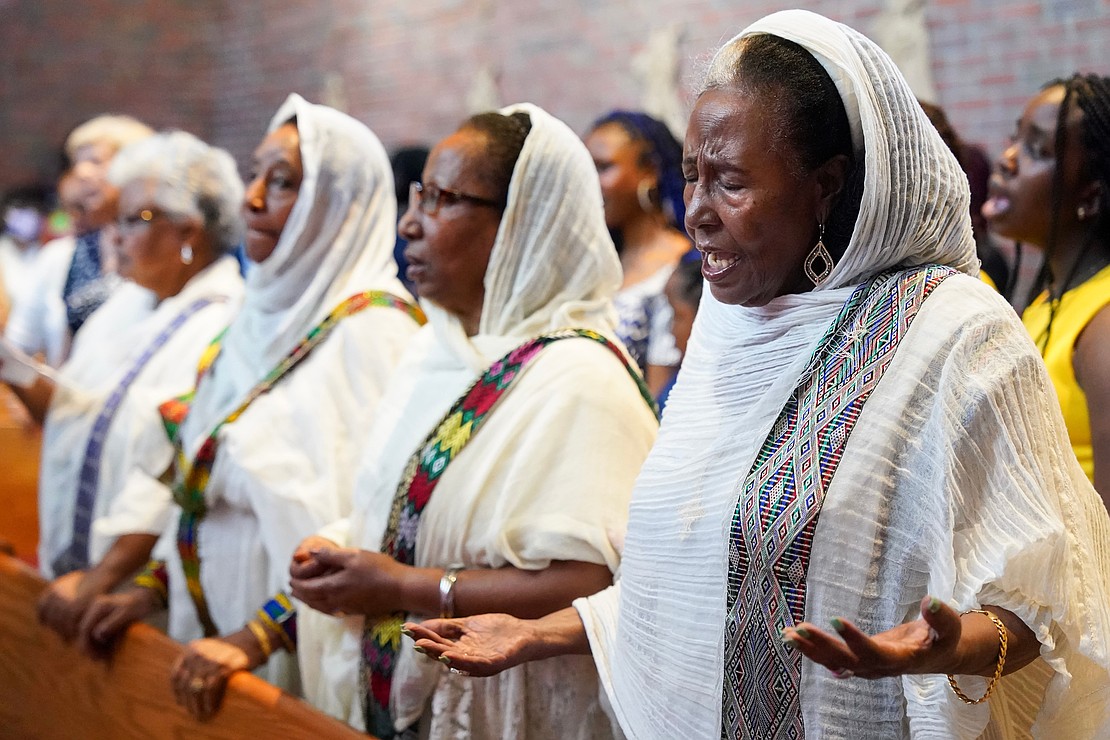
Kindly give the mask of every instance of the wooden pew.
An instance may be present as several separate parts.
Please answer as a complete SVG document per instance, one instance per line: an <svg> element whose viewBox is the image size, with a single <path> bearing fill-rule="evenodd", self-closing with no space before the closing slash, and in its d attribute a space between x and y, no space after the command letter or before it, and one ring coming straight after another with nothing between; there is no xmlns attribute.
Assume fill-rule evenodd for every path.
<svg viewBox="0 0 1110 740"><path fill-rule="evenodd" d="M0 539L6 540L13 545L18 556L33 563L36 553L38 529L37 516L37 480L41 439L41 433L26 415L18 401L7 387L0 383Z"/></svg>
<svg viewBox="0 0 1110 740"><path fill-rule="evenodd" d="M0 738L117 740L127 738L150 740L191 738L328 738L356 740L370 737L314 710L308 704L247 673L232 677L220 712L206 723L197 722L175 703L169 684L169 668L182 650L178 644L144 624L131 627L110 664L89 660L36 622L35 602L45 583L28 565L0 554Z"/></svg>

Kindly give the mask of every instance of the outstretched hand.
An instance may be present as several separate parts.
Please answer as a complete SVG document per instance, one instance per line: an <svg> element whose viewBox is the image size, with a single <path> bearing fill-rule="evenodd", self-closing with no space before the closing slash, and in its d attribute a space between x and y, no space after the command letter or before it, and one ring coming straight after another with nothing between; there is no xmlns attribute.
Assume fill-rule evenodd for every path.
<svg viewBox="0 0 1110 740"><path fill-rule="evenodd" d="M808 658L828 669L839 678L858 677L870 679L911 674L940 674L960 672L960 658L958 648L962 631L960 614L936 598L927 597L921 601L921 619L903 624L870 637L846 620L832 619L832 624L840 639L808 622L804 622L783 631L783 639L797 648Z"/></svg>
<svg viewBox="0 0 1110 740"><path fill-rule="evenodd" d="M403 632L414 640L416 650L441 661L453 669L474 676L492 676L528 660L527 650L531 643L530 621L516 618L506 614L484 614L460 619L434 619L419 623L404 623Z"/></svg>

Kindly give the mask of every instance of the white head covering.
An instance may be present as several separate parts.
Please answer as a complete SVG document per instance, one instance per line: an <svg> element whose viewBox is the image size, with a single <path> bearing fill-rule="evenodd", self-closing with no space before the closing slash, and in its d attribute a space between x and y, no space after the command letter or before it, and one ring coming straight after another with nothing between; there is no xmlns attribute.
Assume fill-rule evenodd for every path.
<svg viewBox="0 0 1110 740"><path fill-rule="evenodd" d="M567 125L533 104L518 104L499 111L506 116L518 111L528 113L532 124L514 169L508 192L508 199L484 279L485 294L478 334L468 339L458 319L425 300L429 319L439 336L479 370L525 339L550 330L574 326L595 329L613 338L614 316L611 300L621 283L621 268L605 223L597 171L583 143Z"/></svg>
<svg viewBox="0 0 1110 740"><path fill-rule="evenodd" d="M776 12L752 25L719 51L713 63L736 58L734 46L742 37L766 32L789 39L811 51L831 75L846 106L856 142L865 151L865 183L859 216L848 248L825 284L810 293L782 296L761 307L727 306L705 291L679 379L669 399L660 434L633 493L628 538L623 556L618 608L614 589L579 603L603 679L613 689L615 710L631 737L716 737L719 733L729 525L742 481L817 343L857 283L893 266L939 262L974 274L976 263L969 216L967 179L927 119L901 74L878 46L854 30L805 10Z"/></svg>
<svg viewBox="0 0 1110 740"><path fill-rule="evenodd" d="M217 381L202 385L188 418L185 440L192 440L191 433L206 433L217 421L306 336L307 332L348 296L372 289L385 290L406 299L408 295L398 280L392 254L395 242L396 210L392 172L385 150L375 135L361 123L329 107L311 104L293 93L274 116L267 131L273 131L295 118L300 140L303 175L298 197L272 255L253 269L247 279L244 305L223 338L220 356L213 371Z"/></svg>

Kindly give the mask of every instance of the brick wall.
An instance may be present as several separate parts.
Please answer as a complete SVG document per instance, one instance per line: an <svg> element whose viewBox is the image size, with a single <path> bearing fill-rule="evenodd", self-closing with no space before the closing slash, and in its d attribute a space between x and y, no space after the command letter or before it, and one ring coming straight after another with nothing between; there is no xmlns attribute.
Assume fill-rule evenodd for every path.
<svg viewBox="0 0 1110 740"><path fill-rule="evenodd" d="M337 103L372 127L389 147L440 138L467 114L467 93L480 70L492 75L501 102L529 100L547 108L581 132L595 116L615 106L638 106L642 84L634 69L652 31L674 24L681 39L679 49L687 107L698 61L751 20L797 3L721 0L432 0L416 3L393 0L81 0L0 0L0 130L6 154L0 162L0 187L52 173L56 150L70 126L102 110L128 111L158 126L177 125L227 147L244 162L272 113L288 92L297 91L314 101ZM931 0L925 5L933 73L939 99L962 137L985 144L993 156L999 150L1025 100L1046 80L1081 68L1110 73L1101 50L1110 47L1110 2L1106 0ZM806 6L872 34L885 3L880 0L819 0Z"/></svg>
<svg viewBox="0 0 1110 740"><path fill-rule="evenodd" d="M67 133L76 125L102 112L130 113L157 127L176 126L205 137L211 135L211 45L213 11L223 3L213 0L0 0L0 139L3 143L3 155L0 159L0 188L40 180L50 181L57 173L61 148Z"/></svg>

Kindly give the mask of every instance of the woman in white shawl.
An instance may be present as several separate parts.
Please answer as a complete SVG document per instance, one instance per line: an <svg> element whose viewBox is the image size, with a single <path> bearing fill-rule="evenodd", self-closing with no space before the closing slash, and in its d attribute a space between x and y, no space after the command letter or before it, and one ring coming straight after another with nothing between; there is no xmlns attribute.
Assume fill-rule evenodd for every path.
<svg viewBox="0 0 1110 740"><path fill-rule="evenodd" d="M55 378L40 376L20 394L29 401L48 399L39 479L40 563L44 576L55 579L40 599L40 618L67 639L74 637L79 618L91 600L134 575L146 560L156 535L166 525L170 503L168 493L145 501L123 496L130 468L161 464L156 445L149 442L163 434L159 405L166 398L189 390L195 379L195 364L213 336L227 326L242 297L243 283L232 251L241 239L242 225L238 212L244 190L231 155L179 131L159 134L123 148L107 171L110 183L120 190L118 234L114 238L121 276L128 280L84 324L69 358Z"/></svg>
<svg viewBox="0 0 1110 740"><path fill-rule="evenodd" d="M692 116L685 149L689 230L703 254L708 286L663 428L634 493L619 585L536 622L523 622L500 615L411 625L419 648L461 670L485 675L529 659L592 651L616 717L630 738L931 737L1106 737L1110 731L1108 659L1107 516L1071 454L1044 368L1010 308L977 281L966 181L887 55L859 33L809 12L788 10L759 21L719 51ZM831 623L840 638L817 627Z"/></svg>
<svg viewBox="0 0 1110 740"><path fill-rule="evenodd" d="M303 544L291 569L293 594L314 608L301 610L299 652L307 697L318 707L382 738L417 731L430 738L593 738L610 736L611 725L599 705L596 672L589 659L573 656L519 669L484 684L473 683L410 651L395 656L403 615L471 614L492 609L535 617L609 583L616 568L632 484L658 428L645 386L615 338L611 299L620 282L619 265L606 230L596 174L586 149L568 127L535 106L522 105L474 117L434 148L401 226L409 269L431 321L412 344L383 403L363 458L353 515Z"/></svg>
<svg viewBox="0 0 1110 740"><path fill-rule="evenodd" d="M244 203L248 255L255 264L248 276L243 309L205 358L194 396L162 407L168 420L177 424L173 522L156 551L166 564L152 563L137 589L105 597L90 609L81 631L92 647L110 640L124 625L160 606L157 592L168 584L169 635L191 644L171 677L178 699L198 717L216 710L231 670L261 666L259 675L290 691L299 690L294 657L269 652L293 645L278 621L260 616L275 611L268 598L283 604L288 559L301 539L348 512L357 448L399 357L418 327L419 313L398 281L392 253L395 206L389 161L379 141L365 126L343 114L292 95L274 116L268 134L256 151ZM157 477L136 474L135 488L164 496Z"/></svg>

